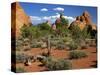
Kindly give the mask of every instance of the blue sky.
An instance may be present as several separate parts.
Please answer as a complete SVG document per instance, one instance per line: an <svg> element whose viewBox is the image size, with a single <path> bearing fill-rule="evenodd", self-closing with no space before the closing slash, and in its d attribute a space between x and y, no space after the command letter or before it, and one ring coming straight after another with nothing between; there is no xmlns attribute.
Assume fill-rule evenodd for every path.
<svg viewBox="0 0 100 75"><path fill-rule="evenodd" d="M85 11L88 11L90 13L93 23L97 24L97 8L95 7L81 6L76 6L68 5L64 5L50 4L46 4L34 3L30 3L20 2L20 4L24 10L27 15L30 16L31 19L33 24L36 24L44 22L48 20L50 20L51 24L52 23L59 17L59 12L64 12L64 14L65 18L69 19L70 23L75 20L75 17L78 16L83 15L81 14Z"/></svg>

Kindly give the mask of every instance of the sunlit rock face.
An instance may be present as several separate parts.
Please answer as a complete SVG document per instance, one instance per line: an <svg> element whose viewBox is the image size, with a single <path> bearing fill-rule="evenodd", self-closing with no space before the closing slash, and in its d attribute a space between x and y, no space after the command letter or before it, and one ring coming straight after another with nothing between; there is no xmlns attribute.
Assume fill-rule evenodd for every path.
<svg viewBox="0 0 100 75"><path fill-rule="evenodd" d="M14 36L18 37L20 34L20 29L23 25L30 26L31 25L31 21L30 18L24 11L20 4L21 3L16 2L14 3L12 3L11 8L11 26L12 32L12 36Z"/></svg>
<svg viewBox="0 0 100 75"><path fill-rule="evenodd" d="M72 22L69 27L71 28L73 25L78 25L79 26L81 30L85 28L84 27L88 26L86 25L91 25L93 30L96 30L97 29L95 24L93 23L92 22L90 14L86 11L84 12L83 13L81 16L77 16L75 21Z"/></svg>

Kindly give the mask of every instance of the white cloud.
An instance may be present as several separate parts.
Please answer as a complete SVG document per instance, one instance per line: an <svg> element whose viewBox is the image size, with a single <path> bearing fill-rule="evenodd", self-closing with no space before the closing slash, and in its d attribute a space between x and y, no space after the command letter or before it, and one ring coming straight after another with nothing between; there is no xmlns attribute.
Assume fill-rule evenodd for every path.
<svg viewBox="0 0 100 75"><path fill-rule="evenodd" d="M45 16L41 18L44 20L50 20L50 16Z"/></svg>
<svg viewBox="0 0 100 75"><path fill-rule="evenodd" d="M31 20L41 20L41 18L37 16L30 16Z"/></svg>
<svg viewBox="0 0 100 75"><path fill-rule="evenodd" d="M55 8L52 10L59 11L64 11L64 8L58 7L56 8Z"/></svg>
<svg viewBox="0 0 100 75"><path fill-rule="evenodd" d="M69 20L69 24L73 22L74 20L75 22L75 18L70 16L64 16L65 18Z"/></svg>
<svg viewBox="0 0 100 75"><path fill-rule="evenodd" d="M32 24L36 25L37 24L42 23L42 18L37 16L30 16L30 18L32 22Z"/></svg>
<svg viewBox="0 0 100 75"><path fill-rule="evenodd" d="M43 8L39 11L48 11L48 9L47 8Z"/></svg>
<svg viewBox="0 0 100 75"><path fill-rule="evenodd" d="M52 23L53 23L57 20L56 19L60 17L60 14L58 13L55 14L57 15L49 16L45 16L41 17L37 16L30 16L31 20L33 24L37 24L45 22L48 20ZM69 20L69 24L73 22L75 19L74 17L68 16L64 16L65 18Z"/></svg>

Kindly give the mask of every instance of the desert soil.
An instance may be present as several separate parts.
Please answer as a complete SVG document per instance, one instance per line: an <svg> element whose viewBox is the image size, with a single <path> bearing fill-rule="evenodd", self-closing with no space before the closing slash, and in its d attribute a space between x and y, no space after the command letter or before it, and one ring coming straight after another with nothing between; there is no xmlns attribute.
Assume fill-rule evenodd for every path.
<svg viewBox="0 0 100 75"><path fill-rule="evenodd" d="M88 57L83 58L79 59L73 59L71 60L72 64L72 69L77 69L92 68L96 68L97 56L97 52L96 47L89 47L86 49L82 49L87 52L88 56ZM22 67L28 72L36 72L45 71L46 69L47 68L43 66L39 66L41 65L41 63L37 61L38 62L33 62L31 66L24 66L24 64L22 63L17 63L16 66L18 67ZM53 58L59 58L57 59L62 58L68 59L69 57L69 51L67 50L51 50L51 56L55 57ZM42 49L38 48L34 48L29 51L24 52L29 55L35 55L40 54L45 51L47 51L47 49L40 50Z"/></svg>

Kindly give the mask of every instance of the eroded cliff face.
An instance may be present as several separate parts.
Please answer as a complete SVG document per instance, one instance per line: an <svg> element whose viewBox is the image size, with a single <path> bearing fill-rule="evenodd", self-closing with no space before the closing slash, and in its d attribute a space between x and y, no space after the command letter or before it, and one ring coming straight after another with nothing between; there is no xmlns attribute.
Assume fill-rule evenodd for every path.
<svg viewBox="0 0 100 75"><path fill-rule="evenodd" d="M97 30L97 29L96 25L92 22L90 14L86 11L84 12L83 13L81 16L77 16L75 21L70 24L70 28L71 27L74 25L78 25L79 26L81 30L85 28L84 27L88 26L86 25L91 25L93 30Z"/></svg>
<svg viewBox="0 0 100 75"><path fill-rule="evenodd" d="M12 36L14 36L18 37L21 33L21 31L20 30L23 25L30 26L32 24L29 16L25 13L23 9L20 5L20 3L16 2L14 3L12 3L11 8L11 26L12 32Z"/></svg>

